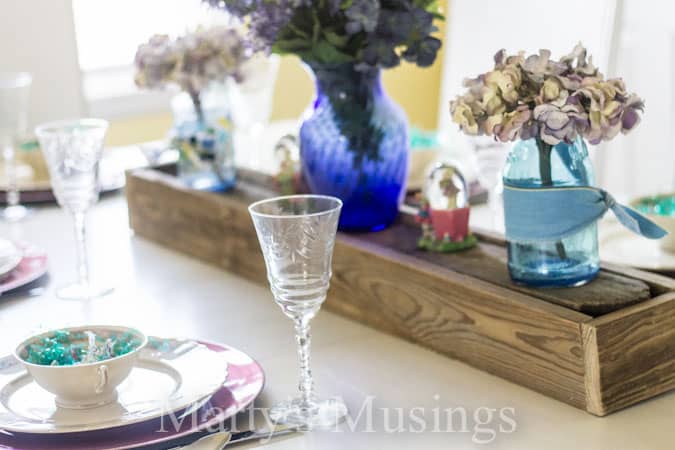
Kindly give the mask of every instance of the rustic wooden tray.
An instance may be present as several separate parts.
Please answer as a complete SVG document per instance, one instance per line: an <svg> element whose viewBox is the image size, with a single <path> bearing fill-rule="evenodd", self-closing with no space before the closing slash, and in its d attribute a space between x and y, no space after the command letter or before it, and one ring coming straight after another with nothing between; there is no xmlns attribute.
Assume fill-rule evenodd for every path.
<svg viewBox="0 0 675 450"><path fill-rule="evenodd" d="M485 233L476 233L481 241L476 248L457 254L430 253L416 249L415 242L420 232L411 219L413 211L404 210L397 224L379 233L339 234L335 246L332 280L326 307L345 316L432 349L586 411L602 416L675 388L675 280L646 272L606 265L596 281L586 286L569 289L534 289L512 285L505 266L506 253L503 240ZM236 188L225 195L189 190L172 175L160 170L145 169L128 172L126 188L131 226L138 235L209 262L259 283L267 284L264 262L247 208L252 201L274 195L270 180L262 175L244 171Z"/></svg>

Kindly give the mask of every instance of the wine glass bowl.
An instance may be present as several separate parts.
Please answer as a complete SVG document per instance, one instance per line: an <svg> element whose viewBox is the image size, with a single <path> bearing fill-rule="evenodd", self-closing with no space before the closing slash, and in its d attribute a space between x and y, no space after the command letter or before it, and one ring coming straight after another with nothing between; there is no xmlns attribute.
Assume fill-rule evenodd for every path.
<svg viewBox="0 0 675 450"><path fill-rule="evenodd" d="M254 203L249 208L264 256L271 289L275 300L285 314L294 321L300 368L299 396L293 400L276 405L270 411L271 420L305 429L324 428L332 427L341 421L348 412L343 402L336 398L320 401L314 394L313 381L309 363L309 347L310 343L309 324L320 308L327 295L331 274L332 255L342 202L334 197L315 195L297 195L273 198Z"/></svg>
<svg viewBox="0 0 675 450"><path fill-rule="evenodd" d="M58 121L39 126L36 130L47 165L54 194L60 206L72 213L86 212L98 199L98 168L103 146L103 142L108 125L106 121L99 119L84 119L73 121Z"/></svg>
<svg viewBox="0 0 675 450"><path fill-rule="evenodd" d="M113 291L109 287L93 285L89 278L85 232L85 215L88 210L98 199L99 194L98 177L98 167L102 152L104 139L108 124L104 119L76 119L48 123L38 126L35 131L46 161L53 191L59 205L65 210L72 214L74 220L77 246L78 274L78 281L57 291L57 296L61 298L84 300L99 297Z"/></svg>
<svg viewBox="0 0 675 450"><path fill-rule="evenodd" d="M491 138L483 137L472 138L477 168L477 177L480 184L486 189L488 196L488 205L490 209L492 218L491 228L499 231L503 231L503 220L502 193L503 189L502 176L502 172L509 152L507 147L504 143L496 142Z"/></svg>
<svg viewBox="0 0 675 450"><path fill-rule="evenodd" d="M28 126L28 120L29 100L32 78L30 74L25 72L0 72L0 148L4 162L4 169L7 186L6 191L7 205L1 214L3 219L12 222L20 220L28 214L28 209L20 203L20 195L18 187L16 168L16 149L19 145L20 139L26 131Z"/></svg>

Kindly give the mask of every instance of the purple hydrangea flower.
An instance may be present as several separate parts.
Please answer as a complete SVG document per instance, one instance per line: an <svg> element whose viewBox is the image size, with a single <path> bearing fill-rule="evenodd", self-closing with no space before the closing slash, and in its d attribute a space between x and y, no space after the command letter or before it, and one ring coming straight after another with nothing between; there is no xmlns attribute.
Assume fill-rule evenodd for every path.
<svg viewBox="0 0 675 450"><path fill-rule="evenodd" d="M348 21L345 26L346 32L351 35L361 32L372 33L376 28L378 24L379 8L379 1L367 0L353 0L352 4L346 9L345 14Z"/></svg>
<svg viewBox="0 0 675 450"><path fill-rule="evenodd" d="M550 51L541 49L538 54L525 57L523 52L508 57L503 49L495 55L495 69L469 81L468 91L451 102L452 119L468 134L491 134L501 141L536 138L549 145L555 145L561 142L571 143L580 135L593 144L613 139L617 134L630 132L639 122L645 103L635 94L628 94L622 79L605 79L593 64L584 47L578 44L572 52L556 61L552 60Z"/></svg>
<svg viewBox="0 0 675 450"><path fill-rule="evenodd" d="M303 0L202 0L216 7L225 9L244 23L249 28L249 45L256 50L281 53L294 53L310 64L330 64L351 63L363 70L379 67L394 67L400 63L401 58L421 66L427 66L432 64L440 47L440 40L431 36L437 30L433 24L434 17L439 17L435 9L435 2L420 2L416 0L325 0L321 1Z"/></svg>
<svg viewBox="0 0 675 450"><path fill-rule="evenodd" d="M197 94L212 81L223 81L230 76L236 80L241 81L241 70L244 63L249 57L242 34L236 29L225 26L218 26L189 33L174 40L165 35L155 35L146 43L139 46L135 58L136 72L135 81L138 86L151 89L157 89L173 84L190 93Z"/></svg>

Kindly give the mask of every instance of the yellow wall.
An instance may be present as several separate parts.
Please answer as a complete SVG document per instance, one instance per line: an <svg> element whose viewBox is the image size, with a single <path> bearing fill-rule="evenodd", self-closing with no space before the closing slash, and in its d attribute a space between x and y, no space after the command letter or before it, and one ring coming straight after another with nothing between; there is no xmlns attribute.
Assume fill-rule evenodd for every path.
<svg viewBox="0 0 675 450"><path fill-rule="evenodd" d="M112 120L106 138L106 144L113 146L129 145L161 139L166 136L167 132L171 126L172 118L170 112L143 116L137 116Z"/></svg>
<svg viewBox="0 0 675 450"><path fill-rule="evenodd" d="M438 113L438 99L440 92L440 84L443 52L442 48L433 66L424 69L405 63L394 69L385 71L383 77L386 91L406 110L410 124L425 129L432 130L436 128ZM272 119L290 119L299 117L311 101L314 89L309 75L301 65L297 58L288 56L282 59L277 80L273 106ZM107 141L108 145L126 145L163 138L171 124L170 113L166 113L116 120L111 123Z"/></svg>
<svg viewBox="0 0 675 450"><path fill-rule="evenodd" d="M442 61L442 56L439 52L439 56L433 66L425 69L406 63L394 69L384 71L383 77L386 91L405 109L411 124L426 129L435 129L437 124L438 104L438 96L440 92L440 85ZM310 77L297 58L293 57L284 57L281 63L276 87L272 119L298 118L311 101L314 91Z"/></svg>

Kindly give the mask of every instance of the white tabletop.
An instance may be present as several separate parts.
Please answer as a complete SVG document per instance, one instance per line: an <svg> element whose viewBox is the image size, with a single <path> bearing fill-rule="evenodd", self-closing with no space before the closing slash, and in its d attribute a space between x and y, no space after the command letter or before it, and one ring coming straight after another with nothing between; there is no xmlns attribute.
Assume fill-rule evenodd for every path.
<svg viewBox="0 0 675 450"><path fill-rule="evenodd" d="M675 394L671 393L601 419L433 352L324 311L313 321L313 368L319 393L343 395L352 413L352 424L343 424L338 431L309 433L272 441L265 448L282 450L323 449L471 449L478 448L531 450L558 449L609 450L671 449L675 447ZM42 295L0 297L0 350L8 354L15 343L35 329L87 323L108 323L132 325L154 335L194 337L226 343L249 353L261 363L267 375L266 387L256 406L265 407L294 393L296 386L296 361L292 325L274 304L268 289L137 237L128 228L126 205L122 195L103 199L90 213L89 232L92 270L97 278L107 278L117 287L113 295L86 303L59 300L54 297L54 287L75 277L73 235L69 218L56 207L40 208L19 226L0 225L0 236L22 238L44 247L50 256L51 281ZM446 424L446 408L453 408L450 427ZM399 414L403 413L402 432L397 432ZM369 398L373 423L366 420ZM515 428L501 416L515 419ZM466 415L466 426L462 424L461 416ZM356 417L365 404L364 413Z"/></svg>

